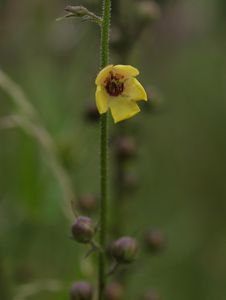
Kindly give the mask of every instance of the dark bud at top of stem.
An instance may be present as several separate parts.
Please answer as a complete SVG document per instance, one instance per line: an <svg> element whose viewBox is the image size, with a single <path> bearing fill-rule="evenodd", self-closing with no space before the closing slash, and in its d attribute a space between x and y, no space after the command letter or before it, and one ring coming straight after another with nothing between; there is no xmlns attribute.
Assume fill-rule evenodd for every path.
<svg viewBox="0 0 226 300"><path fill-rule="evenodd" d="M95 225L91 219L85 216L79 216L74 223L71 228L72 234L74 239L79 242L82 243L87 243L91 242L96 231Z"/></svg>
<svg viewBox="0 0 226 300"><path fill-rule="evenodd" d="M134 157L136 155L137 149L136 143L135 139L131 136L124 136L117 138L115 142L115 147L116 155L118 158L119 159L126 159Z"/></svg>
<svg viewBox="0 0 226 300"><path fill-rule="evenodd" d="M84 212L92 212L96 209L97 205L97 197L94 195L90 194L86 194L86 195L81 196L78 200L79 209L83 211Z"/></svg>
<svg viewBox="0 0 226 300"><path fill-rule="evenodd" d="M122 237L112 243L111 247L110 252L113 258L119 263L124 264L128 264L134 261L136 258L138 251L138 244L136 240L134 238L130 237Z"/></svg>
<svg viewBox="0 0 226 300"><path fill-rule="evenodd" d="M145 241L146 239L146 244L149 250L150 250L154 253L156 253L160 252L165 249L166 245L166 238L164 234L161 230L157 229L151 229L146 235Z"/></svg>
<svg viewBox="0 0 226 300"><path fill-rule="evenodd" d="M92 300L93 298L93 288L91 284L87 282L81 282L83 281L74 283L72 287L71 286L70 296L71 300Z"/></svg>
<svg viewBox="0 0 226 300"><path fill-rule="evenodd" d="M106 288L105 295L105 299L108 300L121 300L123 296L123 288L121 284L117 282L113 282L109 284L108 284Z"/></svg>
<svg viewBox="0 0 226 300"><path fill-rule="evenodd" d="M88 121L92 122L96 122L100 119L100 115L95 104L96 103L90 103L86 106L85 113L85 117L87 120Z"/></svg>
<svg viewBox="0 0 226 300"><path fill-rule="evenodd" d="M142 299L143 300L160 300L160 297L159 293L153 290L150 290L150 291L146 293Z"/></svg>

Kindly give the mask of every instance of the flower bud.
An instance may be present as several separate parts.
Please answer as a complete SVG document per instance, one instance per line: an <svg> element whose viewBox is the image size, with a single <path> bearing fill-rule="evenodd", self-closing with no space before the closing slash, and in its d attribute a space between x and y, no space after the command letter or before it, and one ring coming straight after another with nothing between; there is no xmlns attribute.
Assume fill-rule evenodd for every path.
<svg viewBox="0 0 226 300"><path fill-rule="evenodd" d="M63 17L58 19L59 20L70 17L74 17L81 18L84 20L88 20L96 23L100 25L102 24L102 18L96 15L91 11L89 11L86 7L82 6L74 6L68 5L67 7L66 5L65 11L69 12L70 13Z"/></svg>
<svg viewBox="0 0 226 300"><path fill-rule="evenodd" d="M89 13L88 9L82 6L73 6L69 5L65 7L65 11L72 13L76 16L78 17L82 17L88 15Z"/></svg>
<svg viewBox="0 0 226 300"><path fill-rule="evenodd" d="M82 282L78 282L74 283L72 287L70 292L71 300L89 300L93 299L93 288L90 283L80 281Z"/></svg>
<svg viewBox="0 0 226 300"><path fill-rule="evenodd" d="M81 196L78 200L78 204L80 209L85 212L90 212L95 210L97 206L97 197L91 194L89 194Z"/></svg>
<svg viewBox="0 0 226 300"><path fill-rule="evenodd" d="M81 243L89 243L92 239L95 233L95 226L93 222L90 218L83 216L79 216L75 222L72 226L71 230L72 232L73 238L77 241Z"/></svg>
<svg viewBox="0 0 226 300"><path fill-rule="evenodd" d="M113 283L108 284L106 288L105 295L105 299L108 300L121 300L123 296L123 289L122 285L116 282L111 282Z"/></svg>
<svg viewBox="0 0 226 300"><path fill-rule="evenodd" d="M143 300L160 300L160 296L159 293L155 292L157 291L151 290L150 291L146 293L142 299Z"/></svg>
<svg viewBox="0 0 226 300"><path fill-rule="evenodd" d="M100 115L95 104L96 103L89 103L86 108L85 111L85 118L89 121L93 122L97 122L100 118Z"/></svg>
<svg viewBox="0 0 226 300"><path fill-rule="evenodd" d="M146 243L148 247L152 252L156 253L161 251L165 248L166 244L166 240L165 236L161 230L157 229L151 229L146 235Z"/></svg>
<svg viewBox="0 0 226 300"><path fill-rule="evenodd" d="M119 263L127 264L133 262L135 259L137 255L138 251L138 246L137 242L134 238L128 237L123 237L113 242L111 246L111 254L116 260Z"/></svg>
<svg viewBox="0 0 226 300"><path fill-rule="evenodd" d="M115 144L116 154L119 159L125 159L130 158L135 156L137 147L136 148L136 143L135 139L131 136L123 136L125 137L120 137L117 139L116 140Z"/></svg>

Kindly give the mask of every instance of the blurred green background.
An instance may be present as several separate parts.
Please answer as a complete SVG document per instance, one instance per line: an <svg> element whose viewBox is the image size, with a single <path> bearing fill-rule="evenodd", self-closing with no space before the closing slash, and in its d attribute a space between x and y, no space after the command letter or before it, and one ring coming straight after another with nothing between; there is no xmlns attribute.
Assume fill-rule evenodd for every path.
<svg viewBox="0 0 226 300"><path fill-rule="evenodd" d="M155 95L155 109L145 109L136 117L127 121L128 127L137 136L139 156L129 167L139 176L139 189L128 196L125 218L125 234L135 235L142 241L143 233L151 226L162 228L168 238L167 249L160 255L152 256L144 250L139 261L128 269L129 276L124 299L140 299L143 292L151 288L158 290L162 299L185 300L207 300L226 299L226 183L226 56L225 27L226 8L224 0L194 0L158 1L162 11L161 16L154 24L146 26L127 61L141 70L140 81L146 86L152 88ZM73 20L55 22L56 18L63 15L63 7L70 2L59 0L0 0L0 69L7 73L23 90L39 114L42 125L49 131L57 146L57 156L69 175L76 195L87 193L98 193L99 155L98 143L99 137L98 124L87 122L83 115L88 103L94 101L95 86L94 82L99 62L99 29L94 24ZM0 300L7 300L64 300L68 299L68 289L74 280L89 278L95 283L95 257L83 260L85 248L70 240L70 221L62 210L63 198L59 182L49 165L49 157L37 141L20 128L0 129ZM0 118L18 113L18 109L4 90L0 88ZM47 280L56 280L46 289L39 288L29 297L23 298L23 289ZM121 0L124 15L130 15L131 1ZM81 1L81 3L100 11L100 1ZM115 125L110 119L110 131L115 132L121 125ZM117 55L111 51L111 62L119 63ZM69 4L78 4L76 0Z"/></svg>

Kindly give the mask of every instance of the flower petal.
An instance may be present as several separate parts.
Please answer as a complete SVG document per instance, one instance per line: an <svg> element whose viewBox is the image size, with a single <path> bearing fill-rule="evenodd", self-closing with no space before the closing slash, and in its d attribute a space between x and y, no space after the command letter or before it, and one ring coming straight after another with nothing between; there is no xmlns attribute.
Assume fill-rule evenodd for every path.
<svg viewBox="0 0 226 300"><path fill-rule="evenodd" d="M109 65L107 66L99 72L96 78L96 82L95 80L96 85L98 85L103 84L109 73L112 70L113 66L114 65Z"/></svg>
<svg viewBox="0 0 226 300"><path fill-rule="evenodd" d="M132 100L136 101L140 100L144 100L146 101L148 100L146 92L143 87L140 83L136 78L129 78L125 83L125 89L123 93L124 95Z"/></svg>
<svg viewBox="0 0 226 300"><path fill-rule="evenodd" d="M110 97L109 96L105 90L102 86L98 85L96 91L96 105L98 110L100 114L106 113L108 109L109 101Z"/></svg>
<svg viewBox="0 0 226 300"><path fill-rule="evenodd" d="M118 73L122 75L126 78L134 77L138 75L139 75L139 73L138 69L135 68L130 65L115 65L114 67L113 65L113 70Z"/></svg>
<svg viewBox="0 0 226 300"><path fill-rule="evenodd" d="M111 99L111 102L110 100L109 104L114 121L116 123L123 120L130 118L139 112L140 112L140 109L138 105L133 101L128 100L128 98L122 97L117 97L117 99Z"/></svg>

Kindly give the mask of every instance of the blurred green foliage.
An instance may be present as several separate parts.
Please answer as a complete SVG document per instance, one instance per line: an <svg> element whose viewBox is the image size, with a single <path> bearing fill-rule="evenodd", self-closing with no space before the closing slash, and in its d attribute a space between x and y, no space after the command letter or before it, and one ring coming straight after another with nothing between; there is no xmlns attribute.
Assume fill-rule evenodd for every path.
<svg viewBox="0 0 226 300"><path fill-rule="evenodd" d="M143 252L140 260L131 267L125 299L138 299L143 291L152 287L160 291L162 299L205 300L225 299L226 236L226 187L225 183L226 169L226 87L225 83L226 75L225 37L223 28L225 15L223 9L225 1L185 1L165 1L161 19L152 27L147 27L136 45L129 61L141 70L140 80L147 86L153 86L160 96L155 110L145 111L128 122L137 134L139 142L139 155L134 167L140 178L140 189L128 199L126 222L127 234L135 235L141 240L146 229L152 226L160 226L168 235L168 249L161 256L153 257ZM94 101L94 80L98 70L99 48L99 34L97 26L72 20L55 22L56 18L62 14L65 1L25 1L6 0L0 2L0 68L9 74L23 89L40 114L42 122L52 135L59 147L59 155L70 175L77 195L84 193L98 193L98 159L99 155L98 144L99 133L97 125L88 123L84 118L84 110L88 101ZM0 130L1 144L0 155L0 299L13 300L21 285L47 278L56 279L63 283L64 289L54 293L43 291L27 299L58 300L68 299L68 288L73 280L88 277L95 282L94 274L90 265L92 258L81 265L81 259L84 255L84 248L70 240L69 223L62 210L62 192L56 179L49 168L47 159L37 142L20 129ZM0 113L2 117L16 112L7 93L0 90ZM82 1L90 4L96 10L101 7L93 1ZM119 63L112 51L112 61ZM111 131L116 130L111 121Z"/></svg>

